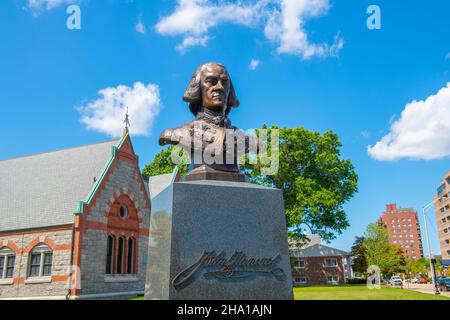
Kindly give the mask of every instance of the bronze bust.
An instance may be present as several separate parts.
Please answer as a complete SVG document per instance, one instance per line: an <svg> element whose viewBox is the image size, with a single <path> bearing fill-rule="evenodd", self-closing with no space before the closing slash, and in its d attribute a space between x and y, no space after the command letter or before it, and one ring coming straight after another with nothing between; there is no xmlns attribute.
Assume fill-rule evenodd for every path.
<svg viewBox="0 0 450 320"><path fill-rule="evenodd" d="M246 181L245 175L240 174L238 156L243 153L248 153L250 140L242 131L232 125L228 117L231 109L240 106L231 79L227 70L221 63L205 63L196 70L183 97L184 102L189 102L189 107L196 119L180 127L166 130L161 134L159 141L160 145L174 144L180 146L191 155L191 171L186 177L186 181L199 180L209 180Z"/></svg>

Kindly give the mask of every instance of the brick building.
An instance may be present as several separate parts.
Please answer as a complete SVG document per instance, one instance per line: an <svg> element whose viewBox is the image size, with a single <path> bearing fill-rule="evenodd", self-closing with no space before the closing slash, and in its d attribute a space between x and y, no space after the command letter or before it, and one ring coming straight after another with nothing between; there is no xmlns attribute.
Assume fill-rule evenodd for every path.
<svg viewBox="0 0 450 320"><path fill-rule="evenodd" d="M411 208L397 208L396 204L386 204L386 211L381 216L378 222L378 224L386 228L388 232L390 243L400 247L403 251L406 257L415 259L419 259L423 257L423 249L420 226L417 212Z"/></svg>
<svg viewBox="0 0 450 320"><path fill-rule="evenodd" d="M437 191L435 198L437 201L435 204L435 210L437 221L442 259L446 260L450 259L450 172L449 170L441 182Z"/></svg>
<svg viewBox="0 0 450 320"><path fill-rule="evenodd" d="M114 141L8 160L0 161L0 298L44 298L62 299L68 297L74 299L109 298L133 296L144 292L146 268L146 262L150 215L150 202L148 188L140 173L138 158L134 152L128 132L126 130L121 140Z"/></svg>
<svg viewBox="0 0 450 320"><path fill-rule="evenodd" d="M318 243L314 237L312 242L301 248L291 248L290 253L292 269L292 274L294 286L332 285L341 285L345 283L347 278L351 278L351 270L350 253L320 244L320 239Z"/></svg>

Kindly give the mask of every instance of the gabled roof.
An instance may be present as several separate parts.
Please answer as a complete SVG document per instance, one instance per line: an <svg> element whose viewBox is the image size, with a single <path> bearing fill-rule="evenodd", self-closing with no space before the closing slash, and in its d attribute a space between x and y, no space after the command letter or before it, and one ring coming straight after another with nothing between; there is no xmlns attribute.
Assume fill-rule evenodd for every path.
<svg viewBox="0 0 450 320"><path fill-rule="evenodd" d="M119 140L112 141L24 157L0 161L0 231L6 231L72 224L78 203L87 197L112 156L112 148L120 144Z"/></svg>
<svg viewBox="0 0 450 320"><path fill-rule="evenodd" d="M290 252L291 257L329 257L342 256L346 256L350 255L350 253L337 249L319 244L315 244L315 245L308 246L304 248L298 249L291 249Z"/></svg>

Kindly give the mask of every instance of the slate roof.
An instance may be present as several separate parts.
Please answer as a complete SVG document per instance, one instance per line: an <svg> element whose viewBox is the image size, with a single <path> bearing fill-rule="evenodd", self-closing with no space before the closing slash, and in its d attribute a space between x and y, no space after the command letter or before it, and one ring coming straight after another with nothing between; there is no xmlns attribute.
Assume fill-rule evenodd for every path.
<svg viewBox="0 0 450 320"><path fill-rule="evenodd" d="M84 200L89 194L94 184L94 177L98 179L112 155L112 147L119 145L119 140L107 142L18 158L0 161L0 231L8 231L71 224L74 220L74 214L80 201Z"/></svg>
<svg viewBox="0 0 450 320"><path fill-rule="evenodd" d="M343 256L347 256L351 254L348 252L337 249L319 244L315 244L299 249L291 249L290 252L291 257L324 257Z"/></svg>
<svg viewBox="0 0 450 320"><path fill-rule="evenodd" d="M157 195L163 191L168 187L175 182L178 176L178 171L179 173L178 167L175 167L175 168L172 173L155 176L149 177L148 186L149 193L150 195L150 199L153 200Z"/></svg>
<svg viewBox="0 0 450 320"><path fill-rule="evenodd" d="M172 180L172 174L163 174L165 175L161 175L149 177L149 182L148 182L150 198L152 200L160 193L164 190L171 184Z"/></svg>

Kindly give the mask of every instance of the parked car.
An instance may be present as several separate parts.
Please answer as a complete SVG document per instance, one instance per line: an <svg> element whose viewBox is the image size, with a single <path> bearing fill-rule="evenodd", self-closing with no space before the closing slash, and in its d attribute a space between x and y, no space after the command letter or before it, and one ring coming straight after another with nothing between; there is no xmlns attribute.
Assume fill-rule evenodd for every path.
<svg viewBox="0 0 450 320"><path fill-rule="evenodd" d="M439 288L439 290L445 292L450 291L450 278L445 277L441 277L442 279L438 282Z"/></svg>
<svg viewBox="0 0 450 320"><path fill-rule="evenodd" d="M428 280L426 278L422 277L419 278L419 283L422 284L427 284L428 282Z"/></svg>
<svg viewBox="0 0 450 320"><path fill-rule="evenodd" d="M419 283L419 279L420 278L416 277L412 279L411 278L411 283L415 284L418 283Z"/></svg>
<svg viewBox="0 0 450 320"><path fill-rule="evenodd" d="M402 288L403 286L403 281L401 277L397 276L393 276L392 278L391 276L390 283L392 287L398 287Z"/></svg>

